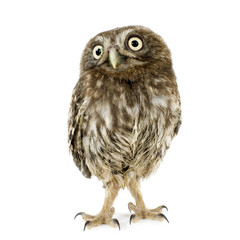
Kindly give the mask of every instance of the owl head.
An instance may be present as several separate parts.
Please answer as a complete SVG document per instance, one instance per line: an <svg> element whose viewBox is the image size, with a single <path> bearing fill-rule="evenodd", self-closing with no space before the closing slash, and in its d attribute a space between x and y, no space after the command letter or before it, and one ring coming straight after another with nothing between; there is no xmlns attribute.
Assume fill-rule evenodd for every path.
<svg viewBox="0 0 240 240"><path fill-rule="evenodd" d="M118 28L112 30L100 33L89 41L82 55L81 68L81 73L89 70L93 71L95 70L104 74L111 74L119 76L126 76L126 74L142 73L149 72L153 74L157 71L162 70L165 68L171 68L171 60L170 51L161 37L149 29L141 26L130 26L126 27Z"/></svg>

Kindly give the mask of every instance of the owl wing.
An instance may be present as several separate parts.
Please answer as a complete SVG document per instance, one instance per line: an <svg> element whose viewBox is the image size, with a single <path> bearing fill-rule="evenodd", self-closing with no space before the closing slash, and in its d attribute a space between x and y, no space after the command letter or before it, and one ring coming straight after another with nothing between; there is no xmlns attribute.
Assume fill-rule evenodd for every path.
<svg viewBox="0 0 240 240"><path fill-rule="evenodd" d="M176 136L178 134L180 127L182 123L181 110L181 102L180 97L178 92L178 104L179 108L178 113L178 120L175 126L174 133Z"/></svg>
<svg viewBox="0 0 240 240"><path fill-rule="evenodd" d="M91 171L90 173L88 166L87 168L85 157L84 150L82 142L83 134L83 119L85 111L84 112L83 105L83 101L81 95L81 90L79 87L79 82L74 89L72 97L71 106L70 105L68 124L68 138L69 148L72 155L75 163L79 169L85 177L90 178L91 176Z"/></svg>

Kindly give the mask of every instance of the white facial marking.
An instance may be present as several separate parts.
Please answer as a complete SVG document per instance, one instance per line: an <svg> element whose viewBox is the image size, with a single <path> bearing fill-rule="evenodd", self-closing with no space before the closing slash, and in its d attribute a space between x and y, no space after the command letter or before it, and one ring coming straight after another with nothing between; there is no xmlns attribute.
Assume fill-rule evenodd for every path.
<svg viewBox="0 0 240 240"><path fill-rule="evenodd" d="M117 45L122 47L123 49L124 47L124 45L127 35L134 30L130 29L127 29L129 30L126 30L119 34L116 38L116 43Z"/></svg>

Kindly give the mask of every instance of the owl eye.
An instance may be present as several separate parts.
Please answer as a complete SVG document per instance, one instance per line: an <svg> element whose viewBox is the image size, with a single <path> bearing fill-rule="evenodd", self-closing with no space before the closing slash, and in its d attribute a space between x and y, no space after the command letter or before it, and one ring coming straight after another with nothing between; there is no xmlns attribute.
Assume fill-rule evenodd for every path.
<svg viewBox="0 0 240 240"><path fill-rule="evenodd" d="M141 39L137 37L131 37L128 41L128 45L131 50L136 51L140 50L143 46L143 43Z"/></svg>
<svg viewBox="0 0 240 240"><path fill-rule="evenodd" d="M94 47L93 50L93 55L95 59L100 59L103 53L103 47L100 45L98 45Z"/></svg>

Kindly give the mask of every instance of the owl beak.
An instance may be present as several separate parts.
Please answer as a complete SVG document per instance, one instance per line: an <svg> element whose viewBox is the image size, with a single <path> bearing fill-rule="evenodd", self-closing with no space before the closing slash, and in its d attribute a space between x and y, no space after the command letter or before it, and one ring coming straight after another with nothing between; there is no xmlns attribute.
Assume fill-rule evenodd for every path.
<svg viewBox="0 0 240 240"><path fill-rule="evenodd" d="M109 56L109 60L112 65L115 70L118 64L119 64L121 59L121 55L119 53L119 47L117 46L112 46L108 48Z"/></svg>

